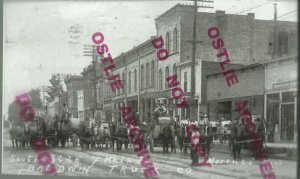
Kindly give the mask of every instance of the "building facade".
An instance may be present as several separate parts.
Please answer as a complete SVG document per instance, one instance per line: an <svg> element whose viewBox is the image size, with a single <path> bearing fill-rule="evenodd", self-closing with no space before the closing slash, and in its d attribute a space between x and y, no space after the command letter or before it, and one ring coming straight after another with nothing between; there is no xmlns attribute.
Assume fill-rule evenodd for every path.
<svg viewBox="0 0 300 179"><path fill-rule="evenodd" d="M265 82L264 107L265 111L264 115L267 121L268 130L271 132L268 138L270 142L297 142L297 95L298 89L297 91L298 58L297 56L293 56L287 57L278 58L265 64Z"/></svg>
<svg viewBox="0 0 300 179"><path fill-rule="evenodd" d="M164 48L169 51L169 59L162 61L157 60L156 52L151 43L151 39L122 54L114 59L116 66L114 73L119 73L122 78L125 87L120 91L112 92L107 82L103 81L103 104L107 114L111 113L111 117L119 121L122 121L118 112L119 106L130 105L138 112L140 122L152 120L152 112L157 105L159 100L163 100L167 107L169 115L173 117L199 119L201 114L209 112L207 101L212 102L221 94L213 90L226 88L227 86L223 76L212 77L218 79L219 84L213 84L217 82L206 82L210 77L206 79L206 75L220 71L218 64L210 62L216 62L216 55L218 51L213 49L209 38L207 32L210 27L217 27L227 49L230 55L231 63L236 67L258 63L262 63L271 59L275 56L292 54L296 52L295 43L292 39L296 34L296 24L291 22L279 22L260 20L255 19L254 14L250 12L246 15L225 14L224 10L213 13L199 12L197 14L196 42L195 89L195 98L198 104L188 108L176 108L176 102L171 96L171 92L166 81L166 77L176 74L180 83L180 87L184 90L186 99L190 97L191 87L191 69L192 41L193 13L194 7L192 6L178 4L162 14L155 19L156 30L157 32L156 37L161 36L164 40ZM247 73L254 76L250 83L241 82L238 86L236 91L242 92L232 98L237 98L244 97L251 101L253 105L263 105L264 97L264 81L261 77L264 75L263 68L258 65L254 65L249 69L259 72L255 75L251 74L248 68L240 70L240 76L247 78ZM264 114L263 107L259 106L254 107L255 113ZM189 111L191 107L198 113L194 116L191 116ZM228 96L222 96L225 100L233 93L228 90ZM223 110L227 109L230 105L224 102ZM214 85L220 87L209 91ZM214 104L210 104L210 110ZM248 91L247 87L253 91ZM256 89L252 88L257 85ZM213 92L212 96L208 95Z"/></svg>
<svg viewBox="0 0 300 179"><path fill-rule="evenodd" d="M102 83L103 79L103 75L102 66L100 60L101 57L98 56L94 50L93 52L91 64L84 68L81 74L83 77L83 90L84 96L83 101L84 99L84 119L93 118L95 114L96 110L102 108L102 103L100 103L101 99L100 101L99 95L101 88L98 86Z"/></svg>
<svg viewBox="0 0 300 179"><path fill-rule="evenodd" d="M83 119L84 119L84 93L83 89L79 89L81 90L77 90L77 101L79 102L77 102L78 118Z"/></svg>
<svg viewBox="0 0 300 179"><path fill-rule="evenodd" d="M208 108L208 112L210 119L219 120L223 118L223 117L231 120L239 117L239 114L235 110L235 102L239 100L244 100L248 101L250 111L252 115L256 115L263 116L264 112L264 69L263 65L259 64L246 65L248 66L239 67L233 68L235 69L235 73L239 80L239 82L229 87L226 84L223 73L218 73L207 75L207 94Z"/></svg>
<svg viewBox="0 0 300 179"><path fill-rule="evenodd" d="M68 105L69 113L70 113L72 117L76 118L80 117L78 115L78 100L79 100L77 92L78 90L82 90L83 88L84 81L82 76L74 75L67 75L65 79L66 89L67 87L68 100L67 107Z"/></svg>

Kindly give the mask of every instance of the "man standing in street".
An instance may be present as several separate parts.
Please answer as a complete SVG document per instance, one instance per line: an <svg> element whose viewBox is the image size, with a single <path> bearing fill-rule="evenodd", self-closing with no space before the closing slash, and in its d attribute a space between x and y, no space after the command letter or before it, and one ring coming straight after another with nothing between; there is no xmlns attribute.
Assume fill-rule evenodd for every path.
<svg viewBox="0 0 300 179"><path fill-rule="evenodd" d="M191 166L197 166L198 164L199 157L198 156L196 149L194 149L191 145L190 148L190 154L192 162ZM190 140L194 137L192 136L198 135L198 136L200 135L198 131L193 128L193 127L188 130L192 130L191 131L187 131L187 126L186 128L186 135L189 136L189 141L192 141ZM188 135L189 132L191 132L191 135ZM200 145L202 144L199 144L200 140L199 142L198 140L198 145ZM197 142L197 141L195 142L196 144Z"/></svg>
<svg viewBox="0 0 300 179"><path fill-rule="evenodd" d="M234 160L238 157L239 157L239 150L240 144L236 142L238 142L239 133L238 118L234 119L233 121L230 125L230 137L229 142L230 150Z"/></svg>

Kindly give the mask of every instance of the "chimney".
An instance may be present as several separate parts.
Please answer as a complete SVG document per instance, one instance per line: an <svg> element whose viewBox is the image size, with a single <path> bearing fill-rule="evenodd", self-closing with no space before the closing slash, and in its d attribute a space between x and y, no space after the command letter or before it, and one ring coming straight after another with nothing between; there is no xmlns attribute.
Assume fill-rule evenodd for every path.
<svg viewBox="0 0 300 179"><path fill-rule="evenodd" d="M216 15L217 17L221 17L225 15L225 11L217 10L216 11Z"/></svg>
<svg viewBox="0 0 300 179"><path fill-rule="evenodd" d="M256 18L255 17L255 13L247 13L247 16L252 19Z"/></svg>

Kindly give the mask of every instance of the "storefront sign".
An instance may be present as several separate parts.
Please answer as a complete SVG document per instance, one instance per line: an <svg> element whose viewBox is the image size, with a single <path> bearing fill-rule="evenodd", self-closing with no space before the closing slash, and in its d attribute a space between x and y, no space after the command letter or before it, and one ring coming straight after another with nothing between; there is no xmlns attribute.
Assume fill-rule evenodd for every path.
<svg viewBox="0 0 300 179"><path fill-rule="evenodd" d="M293 81L289 81L278 83L273 84L273 89L285 89L296 88L297 86L297 81L295 80Z"/></svg>

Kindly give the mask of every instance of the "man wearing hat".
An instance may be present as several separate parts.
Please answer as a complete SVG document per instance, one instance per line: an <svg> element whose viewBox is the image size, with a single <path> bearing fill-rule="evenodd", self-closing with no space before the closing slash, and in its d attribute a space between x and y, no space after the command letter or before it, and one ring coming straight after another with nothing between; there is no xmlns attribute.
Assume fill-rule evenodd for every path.
<svg viewBox="0 0 300 179"><path fill-rule="evenodd" d="M191 161L192 160L191 166L195 166L198 165L198 161L199 159L196 149L194 149L191 145L190 150ZM186 134L187 132L186 136L187 134L189 138L189 141L191 141L192 137L196 135L200 136L199 135L199 132L196 130L194 125L192 125L192 127L188 129L187 125L186 128ZM189 132L190 135L188 135ZM197 144L200 145L202 144ZM187 131L188 130L190 131Z"/></svg>

